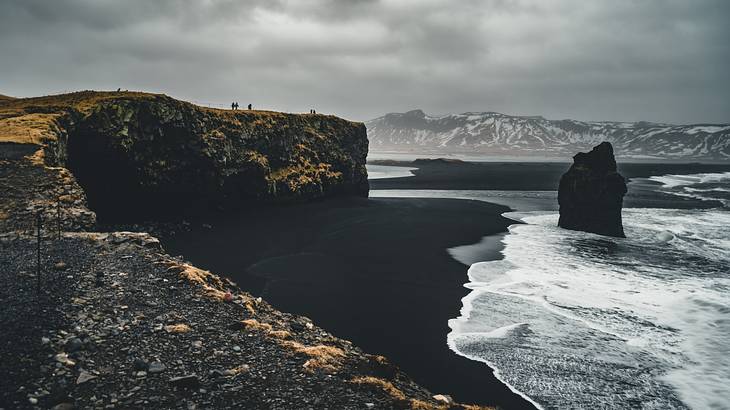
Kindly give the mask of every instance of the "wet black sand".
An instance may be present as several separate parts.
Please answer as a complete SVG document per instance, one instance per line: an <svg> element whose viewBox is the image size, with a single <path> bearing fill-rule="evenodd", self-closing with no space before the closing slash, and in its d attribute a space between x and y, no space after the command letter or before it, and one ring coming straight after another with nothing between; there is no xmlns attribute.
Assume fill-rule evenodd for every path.
<svg viewBox="0 0 730 410"><path fill-rule="evenodd" d="M264 209L207 220L213 229L198 228L163 241L168 252L182 254L197 265L229 276L243 287L260 294L276 308L309 316L319 325L354 343L368 352L384 355L411 375L415 381L436 393L452 394L458 401L485 404L498 404L508 408L532 407L497 380L487 366L461 357L450 351L446 343L449 319L458 316L462 297L466 296L466 267L449 256L447 248L479 242L485 234L502 232L513 222L499 216L508 208L474 201L432 199L340 199L294 206Z"/></svg>

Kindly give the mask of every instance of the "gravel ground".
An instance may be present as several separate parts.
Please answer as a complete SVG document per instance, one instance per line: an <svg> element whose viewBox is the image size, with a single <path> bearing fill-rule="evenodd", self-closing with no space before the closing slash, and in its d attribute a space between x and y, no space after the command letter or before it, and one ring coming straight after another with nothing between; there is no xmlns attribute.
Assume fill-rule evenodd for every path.
<svg viewBox="0 0 730 410"><path fill-rule="evenodd" d="M5 307L0 315L2 361L0 367L0 407L79 408L269 408L294 409L441 408L447 407L381 357L369 355L312 324L309 319L276 311L265 302L241 291L233 284L164 254L156 238L140 233L65 233L60 241L48 236L42 242L40 293L36 274L37 240L13 233L3 234L0 261L3 286L0 295Z"/></svg>

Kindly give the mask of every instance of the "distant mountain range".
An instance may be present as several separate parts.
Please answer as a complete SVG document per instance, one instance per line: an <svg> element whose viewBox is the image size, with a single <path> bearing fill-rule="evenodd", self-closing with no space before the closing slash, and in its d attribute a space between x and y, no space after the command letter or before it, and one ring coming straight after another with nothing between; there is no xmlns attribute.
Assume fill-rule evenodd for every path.
<svg viewBox="0 0 730 410"><path fill-rule="evenodd" d="M389 151L423 153L451 153L537 157L570 157L577 152L586 150L603 141L612 142L617 157L640 159L706 160L730 160L730 124L673 125L642 122L631 123L619 122L587 122L572 120L548 120L539 116L514 116L491 112L473 112L440 116L431 116L418 109L404 113L391 113L366 122L371 151Z"/></svg>

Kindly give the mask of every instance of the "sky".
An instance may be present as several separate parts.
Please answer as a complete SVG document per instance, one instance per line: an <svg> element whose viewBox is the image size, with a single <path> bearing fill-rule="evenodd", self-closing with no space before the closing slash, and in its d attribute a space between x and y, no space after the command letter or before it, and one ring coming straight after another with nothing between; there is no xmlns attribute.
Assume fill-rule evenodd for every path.
<svg viewBox="0 0 730 410"><path fill-rule="evenodd" d="M159 92L204 105L229 106L231 101L282 111L331 113L355 120L367 120L391 112L402 112L418 108L432 115L478 111L493 111L518 115L540 115L552 119L647 121L673 123L730 123L730 0L282 0L0 0L0 94L19 96L45 95L84 89L123 89Z"/></svg>

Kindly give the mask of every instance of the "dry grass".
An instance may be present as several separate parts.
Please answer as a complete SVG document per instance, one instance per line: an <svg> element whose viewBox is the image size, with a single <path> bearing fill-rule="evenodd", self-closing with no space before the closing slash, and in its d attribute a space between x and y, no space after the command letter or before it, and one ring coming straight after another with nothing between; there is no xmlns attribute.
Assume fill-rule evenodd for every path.
<svg viewBox="0 0 730 410"><path fill-rule="evenodd" d="M141 92L121 92L82 91L71 93L29 98L14 98L0 95L0 142L7 142L41 144L57 139L62 131L58 120L72 111L85 115L93 112L95 108L104 103L115 100L151 100L167 97L162 94L157 94ZM222 109L200 107L190 103L182 102L201 112L220 117L232 125L241 126L242 120L250 124L260 123L265 127L270 128L279 121L285 119L289 114L279 112L252 110L233 111ZM262 161L261 157L255 160Z"/></svg>
<svg viewBox="0 0 730 410"><path fill-rule="evenodd" d="M248 329L262 332L271 337L278 339L288 339L291 335L288 331L284 330L273 330L273 328L270 324L266 323L262 323L254 319L248 319L240 322Z"/></svg>
<svg viewBox="0 0 730 410"><path fill-rule="evenodd" d="M396 400L402 401L406 401L406 396L397 388L390 382L382 379L370 376L359 376L351 379L351 383L362 385L372 386L380 389L387 393L391 397Z"/></svg>
<svg viewBox="0 0 730 410"><path fill-rule="evenodd" d="M223 302L225 299L225 288L222 280L218 276L188 264L182 264L175 262L171 262L169 265L169 270L179 270L179 275L183 278L202 287L205 294L215 300Z"/></svg>
<svg viewBox="0 0 730 410"><path fill-rule="evenodd" d="M291 335L288 331L284 330L273 330L268 333L269 336L279 339L288 339Z"/></svg>
<svg viewBox="0 0 730 410"><path fill-rule="evenodd" d="M272 331L272 326L267 323L262 323L254 319L249 319L241 321L246 327L247 329L259 331L263 332L268 333Z"/></svg>
<svg viewBox="0 0 730 410"><path fill-rule="evenodd" d="M252 302L248 299L247 298L244 302L244 306L252 317L253 316L256 314L256 311L254 307Z"/></svg>
<svg viewBox="0 0 730 410"><path fill-rule="evenodd" d="M97 106L106 101L117 99L152 99L160 96L156 94L135 92L104 92L85 91L58 95L31 98L3 99L0 108L0 142L7 142L41 144L57 139L61 132L61 128L58 119L72 111L88 114Z"/></svg>
<svg viewBox="0 0 730 410"><path fill-rule="evenodd" d="M441 405L437 406L427 402L421 400L415 399L411 399L409 403L411 410L445 410L449 407L446 405Z"/></svg>
<svg viewBox="0 0 730 410"><path fill-rule="evenodd" d="M175 334L183 333L187 333L191 331L191 329L189 325L180 323L182 324L178 324L168 325L164 326L165 331L169 333L177 333Z"/></svg>
<svg viewBox="0 0 730 410"><path fill-rule="evenodd" d="M294 351L294 352L308 356L309 358L303 365L304 369L309 372L313 372L319 370L329 373L336 372L341 365L346 355L343 350L333 346L324 345L310 346L306 346L300 343L293 341L281 341L281 345Z"/></svg>
<svg viewBox="0 0 730 410"><path fill-rule="evenodd" d="M390 382L386 380L371 376L359 376L350 380L351 383L360 385L371 386L380 389L390 396L394 400L402 402L410 408L414 410L445 410L451 408L461 408L467 410L494 410L494 407L489 407L473 405L463 405L457 404L451 405L443 403L435 404L425 401L417 399L408 399L405 394Z"/></svg>

